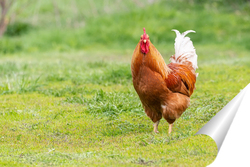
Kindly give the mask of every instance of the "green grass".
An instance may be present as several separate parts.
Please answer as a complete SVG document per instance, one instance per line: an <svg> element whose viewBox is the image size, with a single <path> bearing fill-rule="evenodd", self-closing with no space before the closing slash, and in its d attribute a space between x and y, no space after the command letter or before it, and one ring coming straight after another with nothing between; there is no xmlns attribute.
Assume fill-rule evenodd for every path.
<svg viewBox="0 0 250 167"><path fill-rule="evenodd" d="M192 0L188 1L181 0L175 1L167 1L155 0L156 2L151 5L145 0L138 4L133 1L120 2L117 0L113 4L108 0L105 2L110 2L109 11L105 10L106 4L98 0L92 1L96 9L93 9L88 1L83 1L75 0L70 2L63 0L57 4L61 23L57 23L57 16L55 12L56 9L51 1L47 0L37 2L35 1L24 3L29 0L24 0L15 3L11 11L10 17L10 21L14 20L14 23L10 22L9 31L0 42L0 53L36 53L52 51L63 52L68 52L82 50L88 51L97 50L108 51L111 49L117 51L130 49L136 45L141 34L143 33L142 28L146 27L147 32L153 42L158 44L163 53L169 53L167 48L172 48L175 34L171 29L177 29L182 32L189 29L194 29L198 35L192 33L189 35L196 44L207 45L218 45L229 48L230 47L240 48L250 50L249 40L250 36L249 33L250 4L242 0L237 3L214 0L212 3L204 1L195 4ZM25 10L21 10L19 6L26 6ZM78 26L73 25L80 24L84 21L84 25ZM93 10L97 10L97 14L93 14ZM11 16L18 15L18 17Z"/></svg>
<svg viewBox="0 0 250 167"><path fill-rule="evenodd" d="M238 3L227 1L214 1L210 3L198 1L157 1L150 6L146 0L140 4L136 4L132 1L120 2L106 4L95 2L95 9L91 8L89 1L61 1L57 3L60 14L59 20L55 17L53 5L49 0L29 3L25 0L16 2L11 10L20 15L11 25L8 32L0 41L0 123L0 166L205 166L211 164L217 155L217 148L215 143L210 137L203 135L193 136L204 125L250 82L249 32L249 3L242 0ZM198 55L199 76L196 85L196 89L191 98L191 105L175 123L170 137L168 133L168 124L164 119L160 122L158 135L153 133L153 124L144 112L139 99L133 87L130 66L130 61L135 47L142 32L142 27L146 28L152 42L163 55L166 62L174 52L174 40L175 36L171 29L178 29L182 31L193 28L198 33L189 35L193 41ZM25 31L14 32L22 26L15 25L16 22L28 24ZM20 10L22 5L26 6L27 10Z"/></svg>
<svg viewBox="0 0 250 167"><path fill-rule="evenodd" d="M104 55L100 57L105 61L97 61L94 54L90 59L92 53L68 53L72 56L49 53L48 54L26 55L14 55L2 57L0 65L1 71L1 104L0 108L1 128L0 137L1 147L0 160L2 164L14 165L69 166L73 165L86 166L136 166L140 165L159 166L205 166L211 163L216 157L217 149L214 141L209 137L201 135L195 137L194 134L207 122L249 82L249 58L245 56L226 59L217 57L216 62L206 61L201 57L197 87L191 99L191 105L180 119L176 121L171 137L167 134L168 126L166 121L162 120L159 127L160 134L152 133L153 128L152 123L143 111L140 101L133 88L131 80L129 57L125 55L123 62L111 61L117 57ZM206 53L206 48L200 46L196 49Z"/></svg>

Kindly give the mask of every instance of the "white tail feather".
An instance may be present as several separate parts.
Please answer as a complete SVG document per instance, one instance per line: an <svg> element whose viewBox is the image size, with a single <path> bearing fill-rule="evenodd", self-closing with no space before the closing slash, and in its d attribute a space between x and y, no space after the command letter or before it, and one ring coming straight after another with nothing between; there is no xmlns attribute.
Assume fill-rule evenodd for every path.
<svg viewBox="0 0 250 167"><path fill-rule="evenodd" d="M178 63L183 64L185 60L191 62L194 69L195 70L198 68L197 63L197 57L198 57L196 53L195 49L192 42L189 37L185 37L188 33L193 32L195 33L196 32L192 30L188 30L181 34L180 33L178 30L173 30L171 31L175 31L176 35L175 42L175 56L172 56L170 59L170 61L174 63Z"/></svg>

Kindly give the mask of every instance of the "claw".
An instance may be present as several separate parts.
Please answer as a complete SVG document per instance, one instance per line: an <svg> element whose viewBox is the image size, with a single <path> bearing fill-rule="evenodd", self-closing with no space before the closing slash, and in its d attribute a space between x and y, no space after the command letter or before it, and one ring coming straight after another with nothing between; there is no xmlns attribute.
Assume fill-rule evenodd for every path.
<svg viewBox="0 0 250 167"><path fill-rule="evenodd" d="M169 129L168 133L170 134L172 132L172 128L173 124L169 124Z"/></svg>
<svg viewBox="0 0 250 167"><path fill-rule="evenodd" d="M159 122L161 121L156 121L158 122L155 122L153 126L154 126L154 131L155 133L159 133L158 128Z"/></svg>

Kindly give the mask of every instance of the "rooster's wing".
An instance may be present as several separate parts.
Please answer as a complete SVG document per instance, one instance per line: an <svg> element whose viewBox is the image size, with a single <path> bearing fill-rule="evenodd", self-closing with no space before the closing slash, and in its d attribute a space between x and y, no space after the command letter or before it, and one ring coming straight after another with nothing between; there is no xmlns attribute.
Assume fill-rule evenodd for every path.
<svg viewBox="0 0 250 167"><path fill-rule="evenodd" d="M181 93L188 96L189 97L192 95L193 91L195 88L196 76L193 72L192 67L191 67L187 65L175 63L171 63L167 65L171 70L171 72L170 72L165 80L167 86L170 91L175 92Z"/></svg>

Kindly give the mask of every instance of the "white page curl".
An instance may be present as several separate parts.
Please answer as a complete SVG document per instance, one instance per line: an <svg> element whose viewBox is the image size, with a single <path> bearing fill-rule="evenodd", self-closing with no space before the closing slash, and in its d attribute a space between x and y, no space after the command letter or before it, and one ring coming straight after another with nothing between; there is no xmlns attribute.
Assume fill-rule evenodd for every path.
<svg viewBox="0 0 250 167"><path fill-rule="evenodd" d="M218 149L218 154L215 160L210 166L250 166L250 83L236 96L219 112L205 125L195 134L204 134L208 135L213 138L217 145Z"/></svg>

